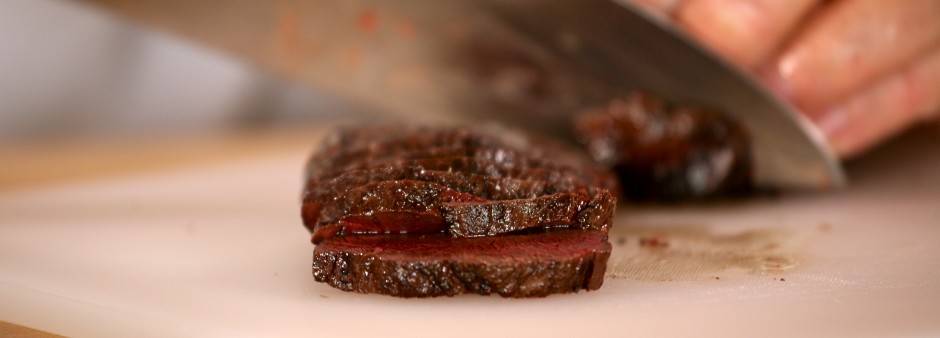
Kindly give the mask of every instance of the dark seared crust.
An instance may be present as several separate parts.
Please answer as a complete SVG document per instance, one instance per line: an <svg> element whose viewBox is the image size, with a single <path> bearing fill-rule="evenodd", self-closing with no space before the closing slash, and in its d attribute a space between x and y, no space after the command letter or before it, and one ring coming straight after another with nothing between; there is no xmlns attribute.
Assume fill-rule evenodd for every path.
<svg viewBox="0 0 940 338"><path fill-rule="evenodd" d="M330 162L339 157L368 157L378 153L385 153L390 152L403 153L429 148L500 148L513 149L524 152L530 157L543 157L542 147L532 147L528 138L510 131L502 131L503 137L496 137L492 134L479 132L464 128L450 127L432 127L393 125L377 125L341 129L327 137L321 145L318 154L311 158L311 162ZM576 160L572 163L581 163Z"/></svg>
<svg viewBox="0 0 940 338"><path fill-rule="evenodd" d="M613 222L613 216L616 210L617 198L605 189L593 189L592 196L585 207L581 210L577 216L577 220L576 224L584 224L583 228L597 229L602 231L607 232Z"/></svg>
<svg viewBox="0 0 940 338"><path fill-rule="evenodd" d="M507 142L497 137L461 128L438 128L402 127L394 131L388 131L378 127L371 127L366 130L377 130L386 134L368 135L359 130L340 131L348 135L330 137L321 150L308 161L308 178L313 179L329 177L331 172L341 171L345 168L373 167L380 166L390 160L400 160L462 156L520 165L546 165L554 167L563 163L569 167L578 167L572 163L584 165L584 161L574 161L570 159L554 158L545 162L541 149L533 148L523 141ZM346 146L338 146L336 139L345 140Z"/></svg>
<svg viewBox="0 0 940 338"><path fill-rule="evenodd" d="M375 136L371 139L361 139L354 147L339 148L333 147L325 149L311 158L308 164L308 177L317 177L323 170L340 168L356 163L367 163L389 158L408 159L447 156L470 156L479 151L491 149L502 149L507 148L498 140L463 130L446 129L406 134L396 134L392 136Z"/></svg>
<svg viewBox="0 0 940 338"><path fill-rule="evenodd" d="M499 156L503 160L512 163L518 162L518 158L526 156L499 145L473 146L462 146L458 147L425 145L414 149L388 147L375 150L369 149L365 152L345 153L328 161L321 162L320 170L309 172L314 177L318 177L321 173L339 170L344 168L380 165L395 160L407 160L426 159L446 157L464 157L484 159L493 159Z"/></svg>
<svg viewBox="0 0 940 338"><path fill-rule="evenodd" d="M312 271L314 279L345 291L386 294L401 297L421 297L452 296L465 293L490 294L495 293L505 297L542 297L552 294L598 289L602 284L611 247L604 232L567 230L495 237L453 238L444 234L417 236L368 235L337 237L317 245L314 250Z"/></svg>
<svg viewBox="0 0 940 338"><path fill-rule="evenodd" d="M533 147L525 137L507 137L508 141L493 136L458 128L440 128L371 126L358 129L345 129L327 138L316 155L308 163L308 181L312 184L333 178L346 172L354 170L409 166L424 166L426 170L438 170L443 171L460 170L475 174L526 179L544 179L536 174L528 174L532 168L557 171L564 180L577 181L582 185L597 186L617 190L618 184L615 177L597 169L586 162L559 149L547 156L540 147Z"/></svg>
<svg viewBox="0 0 940 338"><path fill-rule="evenodd" d="M569 192L588 187L579 184L578 180L570 177L554 177L556 181L548 181L532 179L524 176L520 178L494 177L476 174L434 170L428 170L418 166L409 167L387 167L357 170L350 171L328 180L310 183L304 200L319 200L325 196L332 195L354 189L366 184L392 180L405 180L422 181L436 183L453 190L493 200L529 198L560 192Z"/></svg>
<svg viewBox="0 0 940 338"><path fill-rule="evenodd" d="M465 190L469 184L485 184L489 185L516 184L504 179L511 179L533 181L543 181L542 185L548 186L558 191L570 191L591 186L589 180L585 180L583 176L593 175L595 180L601 180L600 174L590 172L586 175L577 175L574 170L558 170L530 165L518 165L508 161L497 161L469 156L458 155L433 158L386 160L382 162L365 165L360 168L345 168L333 170L324 173L324 178L309 179L307 186L308 191L328 191L332 189L348 189L377 180L406 179L434 182L451 185ZM467 176L461 179L457 176Z"/></svg>
<svg viewBox="0 0 940 338"><path fill-rule="evenodd" d="M444 203L441 208L450 233L455 236L466 237L493 236L536 227L562 226L580 229L600 230L606 233L611 221L612 213L592 211L588 208L599 208L612 211L615 201L598 196L597 201L606 200L610 205L599 205L598 202L590 203L591 199L585 192L580 193L559 193L535 198L503 201L475 202L456 202ZM608 215L607 219L599 217L581 217L593 214Z"/></svg>
<svg viewBox="0 0 940 338"><path fill-rule="evenodd" d="M498 151L482 151L470 156L460 155L429 158L388 158L375 161L363 162L354 162L344 166L328 168L322 171L316 176L310 178L311 181L320 181L332 178L352 170L412 166L421 166L428 170L457 171L499 177L533 177L537 179L550 179L554 176L568 176L585 184L594 186L605 180L603 174L557 164L546 160L533 158L526 158L522 156L503 157L506 153Z"/></svg>
<svg viewBox="0 0 940 338"><path fill-rule="evenodd" d="M320 149L329 154L337 154L369 147L374 145L392 142L397 143L402 140L406 140L411 143L430 144L439 144L446 140L452 140L462 144L466 139L478 137L480 133L465 128L418 126L395 124L378 124L376 125L362 125L342 127L326 137L320 145Z"/></svg>

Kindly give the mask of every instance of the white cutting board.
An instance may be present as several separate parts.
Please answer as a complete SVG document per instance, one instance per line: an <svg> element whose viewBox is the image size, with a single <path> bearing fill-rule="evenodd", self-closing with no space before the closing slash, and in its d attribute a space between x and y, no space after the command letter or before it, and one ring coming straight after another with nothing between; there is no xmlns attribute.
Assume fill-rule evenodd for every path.
<svg viewBox="0 0 940 338"><path fill-rule="evenodd" d="M620 212L610 239L615 247L607 280L599 291L532 299L508 299L470 295L451 298L407 299L346 293L312 281L309 267L312 247L299 219L300 174L307 147L295 147L215 164L0 193L0 320L71 336L119 337L158 336L341 336L348 337L403 336L451 337L522 336L779 336L940 336L940 133L933 130L887 148L851 166L852 187L836 193L792 195L702 206L628 207ZM669 242L666 247L640 246L640 237Z"/></svg>

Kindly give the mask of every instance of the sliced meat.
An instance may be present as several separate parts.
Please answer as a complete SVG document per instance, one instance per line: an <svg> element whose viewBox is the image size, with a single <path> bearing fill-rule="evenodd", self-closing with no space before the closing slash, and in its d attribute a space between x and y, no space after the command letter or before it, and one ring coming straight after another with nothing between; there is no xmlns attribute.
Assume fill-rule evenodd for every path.
<svg viewBox="0 0 940 338"><path fill-rule="evenodd" d="M343 172L354 169L370 168L388 166L395 166L399 163L410 161L426 161L444 158L463 158L483 160L499 163L508 166L539 166L542 160L533 158L526 154L500 146L487 146L485 147L430 147L406 151L388 151L366 154L356 154L352 157L337 158L328 164L309 171L313 178L330 176L338 172Z"/></svg>
<svg viewBox="0 0 940 338"><path fill-rule="evenodd" d="M345 147L328 147L312 157L308 163L308 177L316 177L322 172L348 166L353 163L367 163L389 158L407 159L412 158L423 158L447 156L470 156L478 151L486 149L507 149L499 140L463 130L444 129L411 133L394 133L390 136L375 136L371 139L361 139L355 146Z"/></svg>
<svg viewBox="0 0 940 338"><path fill-rule="evenodd" d="M368 169L352 170L330 179L319 182L312 182L308 184L305 200L319 200L327 196L343 194L350 190L366 184L392 180L410 180L431 182L440 184L447 188L491 200L499 200L529 198L561 192L571 192L588 187L577 183L578 179L571 177L552 177L556 181L545 181L523 176L519 178L496 177L450 171L428 170L419 166L408 166L406 167L385 167Z"/></svg>
<svg viewBox="0 0 940 338"><path fill-rule="evenodd" d="M496 178L477 175L438 171L429 171L419 167L398 168L390 167L374 169L351 171L320 184L312 183L306 190L303 201L302 217L308 230L313 232L321 216L321 210L324 205L332 207L334 212L345 213L350 203L349 197L367 196L369 189L380 189L374 193L381 194L383 189L397 189L384 182L397 181L419 181L429 183L425 186L434 191L445 190L486 199L506 199L529 198L553 192L554 188L542 181L533 181L504 178ZM428 203L436 202L428 199ZM426 215L426 211L419 212ZM417 187L412 184L412 189Z"/></svg>
<svg viewBox="0 0 940 338"><path fill-rule="evenodd" d="M361 170L418 166L422 167L427 170L456 172L497 177L514 178L555 182L569 181L582 186L602 186L611 180L609 176L600 172L580 170L572 168L547 166L537 162L525 161L516 162L498 161L487 158L460 156L423 159L391 159L375 163L357 164L324 172L318 177L310 179L314 182L323 181L353 170Z"/></svg>
<svg viewBox="0 0 940 338"><path fill-rule="evenodd" d="M548 227L557 226L581 229L601 230L606 233L610 225L610 218L605 219L597 217L581 217L582 214L586 215L599 213L588 209L593 208L613 209L614 200L598 196L598 200L606 200L610 205L601 205L597 203L588 203L592 200L585 192L579 193L560 193L533 198L503 201L473 202L448 202L443 204L441 208L450 233L455 236L468 237L493 236L538 227ZM612 218L612 213L602 213Z"/></svg>
<svg viewBox="0 0 940 338"><path fill-rule="evenodd" d="M313 158L330 158L348 153L355 153L366 154L373 151L397 151L427 147L474 147L499 146L524 152L534 157L542 157L545 153L546 148L556 146L541 140L536 147L529 136L523 135L517 131L502 129L485 133L465 128L453 127L431 127L396 125L375 125L351 128L342 128L325 139L320 146L320 151ZM557 149L549 149L555 151L547 152L563 162L572 160L576 163L582 163L583 159L570 159L571 152L562 152Z"/></svg>
<svg viewBox="0 0 940 338"><path fill-rule="evenodd" d="M431 171L418 167L406 167L402 168L389 167L364 170L357 170L345 173L335 178L319 183L309 183L305 193L303 203L311 208L318 208L325 203L333 203L337 200L335 196L347 196L353 191L367 185L389 181L399 181L403 180L420 181L437 184L444 188L490 200L499 200L535 197L556 192L559 189L576 190L574 186L558 185L551 185L544 181L538 181L502 178L442 171ZM305 214L305 218L310 217L318 217L319 212Z"/></svg>
<svg viewBox="0 0 940 338"><path fill-rule="evenodd" d="M411 164L431 163L427 170L481 169L485 168L487 172L471 172L488 175L495 171L504 171L509 168L525 169L534 167L586 174L581 180L610 189L618 189L618 183L613 175L609 175L592 166L581 156L574 156L572 152L566 152L559 145L543 142L542 147L532 145L526 136L505 130L503 137L499 138L489 135L457 128L426 128L397 126L393 128L372 126L359 129L345 129L328 138L308 163L308 180L315 182L331 178L345 171L371 168L398 167ZM455 163L448 165L437 160L447 160L466 159L465 163ZM476 161L479 166L467 166L467 161Z"/></svg>
<svg viewBox="0 0 940 338"><path fill-rule="evenodd" d="M582 231L566 230L494 237L454 238L446 234L401 236L389 235L368 235L335 237L316 246L314 250L312 271L314 279L345 291L385 294L401 297L419 297L452 296L465 293L490 294L495 293L505 297L542 297L556 293L564 293L598 289L602 284L611 248L606 234L600 231Z"/></svg>
<svg viewBox="0 0 940 338"><path fill-rule="evenodd" d="M338 234L381 233L433 233L446 231L446 224L440 209L441 204L448 202L485 201L485 199L455 191L431 182L397 180L368 184L349 191L345 194L333 196L331 200L324 202L305 203L302 215L309 230L313 223L313 242L317 243Z"/></svg>
<svg viewBox="0 0 940 338"><path fill-rule="evenodd" d="M316 163L312 162L308 171L311 177L318 177L321 173L358 165L367 165L377 163L383 163L389 160L409 160L444 157L477 157L477 153L485 151L490 151L500 148L486 147L465 146L457 147L433 147L425 146L414 149L394 148L387 149L369 150L361 152L344 153L332 158L322 160Z"/></svg>
<svg viewBox="0 0 940 338"><path fill-rule="evenodd" d="M301 214L315 244L313 271L315 279L344 290L409 297L450 296L463 293L498 294L508 297L539 297L557 293L600 288L611 248L606 235L617 199L606 189L617 181L572 156L551 152L513 134L498 138L461 129L403 128L395 126L344 130L324 141L318 154L310 160Z"/></svg>
<svg viewBox="0 0 940 338"><path fill-rule="evenodd" d="M312 242L317 243L334 236L346 234L407 233L424 233L447 232L455 236L466 237L490 236L537 227L562 226L581 229L608 230L616 202L606 190L600 190L592 199L584 188L577 192L554 194L531 198L496 201L491 201L472 195L453 190L436 183L419 181L398 180L367 184L327 200L305 201L303 211L305 224L313 233Z"/></svg>

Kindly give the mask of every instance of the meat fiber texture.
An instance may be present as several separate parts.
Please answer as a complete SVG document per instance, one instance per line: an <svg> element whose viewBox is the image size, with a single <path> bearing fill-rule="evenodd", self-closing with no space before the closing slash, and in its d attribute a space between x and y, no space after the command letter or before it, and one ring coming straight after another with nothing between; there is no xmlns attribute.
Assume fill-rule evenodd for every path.
<svg viewBox="0 0 940 338"><path fill-rule="evenodd" d="M315 279L347 291L388 294L405 297L450 296L462 293L497 294L509 297L545 296L552 293L597 289L601 284L610 246L606 239L616 204L616 180L589 162L556 148L536 146L528 138L515 133L492 134L460 128L439 128L384 125L340 129L327 138L308 163L302 210L303 223L312 234Z"/></svg>

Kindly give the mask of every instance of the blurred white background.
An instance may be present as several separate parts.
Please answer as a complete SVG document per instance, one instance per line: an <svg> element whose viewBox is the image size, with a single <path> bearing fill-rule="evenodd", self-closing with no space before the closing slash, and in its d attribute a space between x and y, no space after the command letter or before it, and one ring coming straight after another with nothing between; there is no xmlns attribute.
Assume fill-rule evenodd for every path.
<svg viewBox="0 0 940 338"><path fill-rule="evenodd" d="M109 13L74 2L61 0L0 0L0 140L86 135L146 135L214 130L276 122L314 122L320 119L355 113L355 109L334 99L318 95L311 89L290 84L253 69L226 56L161 32L139 27Z"/></svg>

